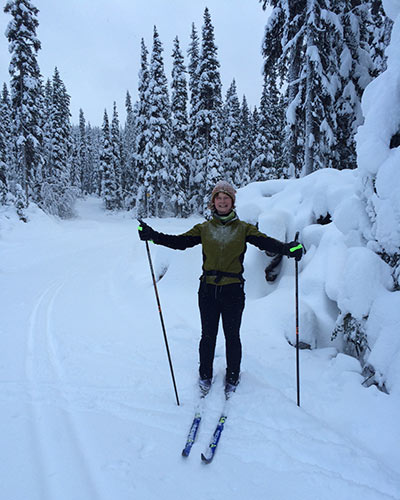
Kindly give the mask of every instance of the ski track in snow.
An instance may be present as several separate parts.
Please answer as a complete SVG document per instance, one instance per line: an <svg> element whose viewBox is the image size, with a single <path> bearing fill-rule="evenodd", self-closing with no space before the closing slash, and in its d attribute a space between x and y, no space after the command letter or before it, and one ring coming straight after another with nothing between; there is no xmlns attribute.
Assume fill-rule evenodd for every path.
<svg viewBox="0 0 400 500"><path fill-rule="evenodd" d="M65 479L75 481L83 498L95 498L102 499L94 474L90 467L90 463L85 453L86 448L81 427L76 416L72 413L68 395L64 389L64 381L62 364L58 358L55 338L52 326L52 320L54 305L61 290L66 281L60 283L56 282L47 287L34 305L29 324L28 344L26 370L27 379L32 399L32 435L38 455L39 498L63 498L63 482L58 476L50 474L53 464L57 464L57 470L62 469L66 475ZM61 445L57 448L47 439L48 433L53 430L64 435ZM54 380L49 387L41 382L44 374L48 380Z"/></svg>
<svg viewBox="0 0 400 500"><path fill-rule="evenodd" d="M300 410L295 403L295 381L284 384L294 350L279 352L274 344L269 352L270 360L266 367L263 354L257 353L257 335L252 339L246 330L246 322L242 328L245 347L242 383L231 401L228 419L213 463L206 467L200 463L200 452L205 451L223 405L222 378L224 363L223 344L220 333L216 361L216 381L206 401L206 409L196 442L189 457L183 460L180 455L196 404L195 387L196 378L198 317L195 302L189 302L196 291L200 262L188 253L168 254L152 247L155 264L169 269L159 285L182 406L176 408L144 246L132 234L135 227L131 220L109 218L94 211L97 220L68 222L68 245L61 241L58 247L60 262L46 275L46 258L36 272L44 276L30 292L30 311L26 318L25 352L24 383L7 379L0 387L0 403L6 402L20 424L21 471L30 466L26 481L7 483L7 500L84 500L173 499L178 494L194 500L241 500L246 497L256 500L332 499L400 500L400 475L383 464L369 447L353 439L349 433L341 433L315 411L314 398L321 398L321 404L335 404L322 393L310 395L317 386L304 390L304 402ZM190 221L155 221L166 232L177 232L190 226ZM318 375L321 363L313 352L303 354ZM29 414L21 419L18 409L22 405ZM179 290L186 279L191 279L190 288ZM85 224L89 236L81 235ZM4 419L3 426L12 424Z"/></svg>

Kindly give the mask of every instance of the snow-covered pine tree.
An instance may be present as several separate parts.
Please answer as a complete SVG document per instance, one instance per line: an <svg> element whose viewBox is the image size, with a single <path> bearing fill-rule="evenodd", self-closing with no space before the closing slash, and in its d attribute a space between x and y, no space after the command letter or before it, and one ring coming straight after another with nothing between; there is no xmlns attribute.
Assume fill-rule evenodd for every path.
<svg viewBox="0 0 400 500"><path fill-rule="evenodd" d="M28 222L28 219L26 215L25 210L28 204L28 202L26 196L26 192L24 191L19 183L16 183L15 188L14 205L15 203L16 212L19 217L20 220L24 222Z"/></svg>
<svg viewBox="0 0 400 500"><path fill-rule="evenodd" d="M216 119L211 122L211 126L209 132L208 146L205 167L206 165L205 174L205 189L203 199L203 214L208 205L210 194L217 181L223 177L221 170L221 118L219 115L219 119Z"/></svg>
<svg viewBox="0 0 400 500"><path fill-rule="evenodd" d="M302 78L305 83L304 96L305 139L304 146L304 162L301 176L307 175L318 169L335 166L336 137L334 131L336 127L335 95L338 87L338 68L336 60L331 57L335 52L337 39L335 31L340 28L337 16L329 10L329 0L307 0L307 6L304 61L302 74Z"/></svg>
<svg viewBox="0 0 400 500"><path fill-rule="evenodd" d="M70 165L71 163L70 172L70 182L75 189L78 196L82 193L82 179L83 175L82 164L80 160L80 128L78 124L78 126L72 125L70 134L71 140Z"/></svg>
<svg viewBox="0 0 400 500"><path fill-rule="evenodd" d="M7 86L4 82L2 93L0 99L0 204L6 203L9 198L10 190L10 183L15 182L12 170L13 161L12 148L11 106L11 102Z"/></svg>
<svg viewBox="0 0 400 500"><path fill-rule="evenodd" d="M116 102L114 102L113 107L113 115L111 125L110 137L111 141L112 167L113 165L115 184L115 208L120 210L123 206L122 176L122 140L119 120Z"/></svg>
<svg viewBox="0 0 400 500"><path fill-rule="evenodd" d="M260 181L261 180L276 179L284 176L282 157L282 143L284 135L283 122L283 113L280 96L276 84L276 73L272 67L267 74L264 75L264 81L259 110L257 133L255 141L255 157L252 164L251 169L253 176L252 180Z"/></svg>
<svg viewBox="0 0 400 500"><path fill-rule="evenodd" d="M256 141L258 133L260 119L258 110L257 106L255 106L250 116L250 135L252 139L253 148L252 151L252 159L250 165L250 177L251 181L254 181L256 177L256 173L253 169L254 163L254 159L256 158L257 154Z"/></svg>
<svg viewBox="0 0 400 500"><path fill-rule="evenodd" d="M52 110L53 94L52 83L50 79L47 79L46 84L44 90L44 106L43 115L44 119L43 124L43 133L42 154L44 163L42 171L43 178L48 179L51 175L51 165L52 143L52 127L51 118Z"/></svg>
<svg viewBox="0 0 400 500"><path fill-rule="evenodd" d="M302 97L304 86L304 82L301 77L302 63L304 56L303 44L304 40L306 23L306 0L291 1L287 0L260 0L265 8L268 3L274 8L266 26L262 50L264 58L264 75L273 74L277 71L279 81L287 85L286 108L286 120L284 150L289 176L296 176L300 175L304 157L304 113Z"/></svg>
<svg viewBox="0 0 400 500"><path fill-rule="evenodd" d="M356 159L355 135L359 126L363 121L361 102L363 92L372 79L385 69L384 47L388 42L391 23L384 15L380 0L355 0L350 4L344 0L339 0L334 7L342 27L342 36L336 45L339 64L339 72L340 84L338 89L336 102L337 126L337 148L338 160L336 168L356 168L357 164Z"/></svg>
<svg viewBox="0 0 400 500"><path fill-rule="evenodd" d="M79 125L71 125L70 136L71 143L70 154L70 183L74 188L78 198L82 193L82 175L81 164L79 160L79 147L80 139L79 141L80 134L79 129Z"/></svg>
<svg viewBox="0 0 400 500"><path fill-rule="evenodd" d="M190 196L189 205L192 213L197 212L199 207L199 200L201 199L202 185L202 177L200 172L198 172L198 162L201 156L201 144L196 133L196 119L199 108L199 75L198 71L199 65L199 39L195 25L192 22L192 27L188 52L189 63L188 65L190 100L189 123L190 157L190 174L189 178Z"/></svg>
<svg viewBox="0 0 400 500"><path fill-rule="evenodd" d="M105 109L102 130L102 139L100 161L100 168L102 184L102 196L104 200L106 210L113 210L117 208L116 199L116 185L111 142L110 127L107 111Z"/></svg>
<svg viewBox="0 0 400 500"><path fill-rule="evenodd" d="M254 141L252 133L253 125L252 118L245 94L243 96L240 108L240 113L239 117L240 121L240 163L243 174L242 175L243 179L248 179L242 184L244 185L252 180L250 174L251 164L254 158Z"/></svg>
<svg viewBox="0 0 400 500"><path fill-rule="evenodd" d="M248 183L249 179L243 169L241 154L241 140L240 103L237 94L236 83L234 79L227 91L223 111L222 156L222 165L225 179L233 183L236 187L240 187Z"/></svg>
<svg viewBox="0 0 400 500"><path fill-rule="evenodd" d="M13 118L13 134L15 141L16 184L20 185L24 193L25 202L33 201L38 203L40 196L40 183L43 160L41 153L42 133L42 107L43 103L41 77L37 57L37 53L42 46L35 32L39 24L37 17L39 11L30 0L8 0L5 5L4 11L12 16L6 31L6 36L9 42L9 48L11 55L11 61L9 66L11 95ZM21 193L18 188L18 197L23 204Z"/></svg>
<svg viewBox="0 0 400 500"><path fill-rule="evenodd" d="M393 26L393 22L390 18L386 16L382 3L382 0L370 0L371 9L370 10L371 22L367 24L368 38L368 42L371 49L370 53L373 63L373 76L374 78L387 69L387 58L385 54L385 49L389 46Z"/></svg>
<svg viewBox="0 0 400 500"><path fill-rule="evenodd" d="M199 77L198 73L199 59L199 39L196 27L194 23L192 23L192 27L189 47L187 52L189 60L188 68L189 80L190 102L190 118L196 113L198 104L198 99Z"/></svg>
<svg viewBox="0 0 400 500"><path fill-rule="evenodd" d="M260 112L258 118L257 134L255 140L255 149L256 155L251 165L252 181L263 181L276 178L272 161L272 155L269 150L271 146L268 141L268 129L265 122L268 116L268 110L265 112L264 102L266 101L265 94L265 84L261 99Z"/></svg>
<svg viewBox="0 0 400 500"><path fill-rule="evenodd" d="M184 59L181 51L178 36L174 41L173 56L171 105L172 121L171 150L171 164L170 175L171 181L170 196L175 215L180 216L188 216L190 212L188 204L189 186L190 153L189 138L189 123L187 110L188 94L187 90L186 69L184 63Z"/></svg>
<svg viewBox="0 0 400 500"><path fill-rule="evenodd" d="M126 113L126 120L122 138L123 144L123 156L122 186L124 203L125 209L132 209L135 205L135 196L137 191L137 187L134 172L134 159L136 140L136 130L135 126L137 109L133 108L131 96L127 90L125 103Z"/></svg>
<svg viewBox="0 0 400 500"><path fill-rule="evenodd" d="M146 194L148 198L149 216L160 216L165 214L169 208L169 198L170 182L169 177L170 163L171 115L167 79L165 73L162 53L163 49L156 27L154 25L153 40L153 45L150 66L150 78L148 92L150 115L150 119L148 123L148 137L143 156L146 164L145 179Z"/></svg>
<svg viewBox="0 0 400 500"><path fill-rule="evenodd" d="M148 203L148 187L146 175L147 166L145 156L145 148L149 138L150 107L149 96L149 92L150 74L148 66L148 51L143 38L141 41L141 67L139 73L138 91L139 99L137 109L136 122L135 126L136 132L136 144L134 160L135 160L135 179L137 187L136 205L136 209L138 217L148 217L150 213Z"/></svg>
<svg viewBox="0 0 400 500"><path fill-rule="evenodd" d="M50 127L50 154L49 163L44 174L41 190L41 204L47 212L64 218L73 216L73 207L78 190L71 185L71 156L72 150L71 135L70 112L70 98L62 81L59 72L55 67L51 88L52 89L50 113L49 117Z"/></svg>
<svg viewBox="0 0 400 500"><path fill-rule="evenodd" d="M7 169L6 156L7 144L5 135L3 127L0 121L0 206L6 203L7 196L8 192L7 177ZM1 108L0 110L0 117L1 115Z"/></svg>
<svg viewBox="0 0 400 500"><path fill-rule="evenodd" d="M92 193L92 171L88 156L88 140L86 122L84 112L81 108L79 111L79 124L78 147L78 160L80 164L81 178L81 190L82 194L86 195Z"/></svg>
<svg viewBox="0 0 400 500"><path fill-rule="evenodd" d="M336 121L336 115L334 99L338 84L338 69L336 63L332 58L337 40L334 36L339 24L337 17L329 9L330 5L329 0L309 0L298 2L288 2L283 0L271 2L275 8L270 22L267 26L263 49L265 60L265 75L274 71L276 65L279 76L288 84L287 97L285 152L291 175L306 175L317 169L332 166L335 153L335 136L333 131ZM283 42L280 47L275 37L282 34Z"/></svg>
<svg viewBox="0 0 400 500"><path fill-rule="evenodd" d="M286 98L283 93L277 92L278 98L276 105L276 114L274 118L276 125L276 132L274 136L274 149L275 153L274 154L276 159L275 161L277 173L278 178L289 178L289 168L286 160L285 153L285 122Z"/></svg>
<svg viewBox="0 0 400 500"><path fill-rule="evenodd" d="M196 207L203 207L203 212L207 205L209 195L214 185L222 177L220 156L221 142L221 125L222 109L221 82L219 70L220 64L217 57L217 48L215 44L214 29L208 7L204 12L204 23L202 29L202 40L197 73L198 77L198 104L194 121L194 132L197 143L200 148L199 152L200 156L197 160L195 176L197 182L201 187L200 198Z"/></svg>
<svg viewBox="0 0 400 500"><path fill-rule="evenodd" d="M89 182L88 192L91 194L95 194L101 197L101 174L100 170L101 140L102 134L101 130L97 127L92 128L89 122L86 128L87 146L87 161L89 176Z"/></svg>
<svg viewBox="0 0 400 500"><path fill-rule="evenodd" d="M383 20L381 28L377 26L377 16L382 15L382 10L376 7L374 16L372 7L382 0L355 0L351 2L340 0L333 2L326 0L301 0L294 2L287 0L260 0L265 8L268 3L274 8L267 24L263 46L263 53L265 60L265 75L276 64L282 82L287 84L287 95L285 153L291 175L305 175L320 167L350 168L355 166L355 148L354 137L358 126L361 122L360 104L362 93L377 69L372 63L371 55L376 52L374 45L387 38L387 23ZM318 97L314 103L313 96Z"/></svg>

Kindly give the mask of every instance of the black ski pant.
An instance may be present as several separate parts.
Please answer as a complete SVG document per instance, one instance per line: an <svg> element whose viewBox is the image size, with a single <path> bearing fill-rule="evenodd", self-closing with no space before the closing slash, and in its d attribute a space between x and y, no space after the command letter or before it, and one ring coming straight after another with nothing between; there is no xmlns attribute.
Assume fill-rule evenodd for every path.
<svg viewBox="0 0 400 500"><path fill-rule="evenodd" d="M201 282L199 290L199 305L202 329L200 344L199 348L200 362L199 374L201 379L212 378L213 372L213 364L220 317L222 317L222 322L225 339L227 371L227 377L235 379L239 378L242 349L240 338L240 330L241 320L245 302L244 285L240 283L225 285L214 285Z"/></svg>

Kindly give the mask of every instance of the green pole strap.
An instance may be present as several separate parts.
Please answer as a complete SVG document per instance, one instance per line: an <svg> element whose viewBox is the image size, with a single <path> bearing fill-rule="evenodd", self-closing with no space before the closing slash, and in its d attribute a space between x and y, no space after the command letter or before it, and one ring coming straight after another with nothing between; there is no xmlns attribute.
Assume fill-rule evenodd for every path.
<svg viewBox="0 0 400 500"><path fill-rule="evenodd" d="M303 248L302 244L299 244L295 247L293 247L288 250L291 252L293 252L299 249Z"/></svg>

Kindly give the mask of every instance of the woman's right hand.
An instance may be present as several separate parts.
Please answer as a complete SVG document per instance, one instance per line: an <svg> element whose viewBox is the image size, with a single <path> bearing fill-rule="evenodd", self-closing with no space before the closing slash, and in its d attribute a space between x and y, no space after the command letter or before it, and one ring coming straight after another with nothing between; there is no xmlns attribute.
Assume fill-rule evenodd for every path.
<svg viewBox="0 0 400 500"><path fill-rule="evenodd" d="M155 236L158 233L154 230L147 224L141 220L137 220L139 221L139 225L138 229L139 237L142 241L145 241L154 240Z"/></svg>

